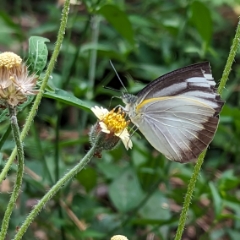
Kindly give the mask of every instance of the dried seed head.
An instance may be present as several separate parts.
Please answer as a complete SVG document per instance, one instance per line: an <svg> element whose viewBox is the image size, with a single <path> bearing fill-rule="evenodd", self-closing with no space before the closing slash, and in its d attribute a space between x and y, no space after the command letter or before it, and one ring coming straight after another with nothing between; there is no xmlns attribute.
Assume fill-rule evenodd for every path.
<svg viewBox="0 0 240 240"><path fill-rule="evenodd" d="M37 77L34 75L29 75L27 67L22 61L22 59L17 55L11 52L5 52L0 54L0 107L5 108L8 106L15 107L20 104L26 101L28 96L37 94L38 91L35 89L37 80Z"/></svg>

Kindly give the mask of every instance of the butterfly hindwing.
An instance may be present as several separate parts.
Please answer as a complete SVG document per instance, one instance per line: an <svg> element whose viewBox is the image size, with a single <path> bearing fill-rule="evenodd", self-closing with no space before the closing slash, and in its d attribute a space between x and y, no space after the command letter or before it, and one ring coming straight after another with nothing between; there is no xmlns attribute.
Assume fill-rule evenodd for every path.
<svg viewBox="0 0 240 240"><path fill-rule="evenodd" d="M164 98L160 98L154 101L146 103L139 111L141 118L132 118L133 123L137 125L139 129L154 148L163 153L168 158L175 161L186 162L196 159L203 150L209 145L215 133L218 122L218 117L214 116L215 110L200 102L193 101L189 98L175 96L177 97Z"/></svg>

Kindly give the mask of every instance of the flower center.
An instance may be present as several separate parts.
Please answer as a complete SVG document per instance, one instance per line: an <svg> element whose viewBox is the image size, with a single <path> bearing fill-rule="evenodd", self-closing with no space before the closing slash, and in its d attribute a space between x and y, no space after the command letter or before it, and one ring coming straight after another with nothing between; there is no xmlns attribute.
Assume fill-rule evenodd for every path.
<svg viewBox="0 0 240 240"><path fill-rule="evenodd" d="M114 112L115 109L111 110L102 120L106 125L107 127L111 132L118 133L124 130L128 125L130 121L126 121L125 118L125 112L123 112L119 107L117 112Z"/></svg>
<svg viewBox="0 0 240 240"><path fill-rule="evenodd" d="M22 59L17 55L11 52L4 52L0 54L0 67L6 67L8 69L15 67L19 67L22 61Z"/></svg>

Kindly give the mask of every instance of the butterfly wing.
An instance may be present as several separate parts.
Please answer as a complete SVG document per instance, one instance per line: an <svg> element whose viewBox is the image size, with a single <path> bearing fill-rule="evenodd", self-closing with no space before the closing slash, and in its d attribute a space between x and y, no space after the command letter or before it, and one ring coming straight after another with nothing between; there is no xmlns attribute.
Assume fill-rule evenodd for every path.
<svg viewBox="0 0 240 240"><path fill-rule="evenodd" d="M154 81L137 94L137 100L133 112L129 114L132 121L139 129L154 148L161 152L168 158L175 161L186 162L196 159L199 155L210 143L215 133L218 123L218 115L223 105L221 100L215 89L215 82L212 77L209 63L196 64L174 71L159 78Z"/></svg>
<svg viewBox="0 0 240 240"><path fill-rule="evenodd" d="M166 74L153 81L140 91L137 95L138 99L138 104L144 100L150 99L158 97L171 96L180 96L178 95L187 96L199 100L211 105L219 100L222 103L219 96L216 92L215 86L216 84L212 76L210 64L206 62L194 64L183 68L181 68ZM221 106L223 104L218 104ZM216 104L213 105L216 106Z"/></svg>
<svg viewBox="0 0 240 240"><path fill-rule="evenodd" d="M141 117L136 117L132 119L133 123L137 125L139 129L150 143L152 146L171 160L182 162L188 162L197 158L202 151L209 145L215 133L218 123L218 117L214 116L215 110L200 102L194 101L190 98L175 96L177 97L168 97L149 102L144 105L139 109Z"/></svg>

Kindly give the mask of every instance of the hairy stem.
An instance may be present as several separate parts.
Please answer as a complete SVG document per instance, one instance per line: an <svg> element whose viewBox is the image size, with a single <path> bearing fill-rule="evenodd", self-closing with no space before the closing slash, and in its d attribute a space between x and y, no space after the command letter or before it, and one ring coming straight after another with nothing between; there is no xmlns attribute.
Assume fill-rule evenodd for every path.
<svg viewBox="0 0 240 240"><path fill-rule="evenodd" d="M60 179L58 181L45 195L38 203L30 213L20 228L18 232L15 236L14 240L18 240L22 239L22 237L31 223L32 223L35 218L45 205L60 189L71 179L84 168L86 164L90 161L94 154L96 149L97 149L99 140L100 138L98 137L94 145L88 152L82 160L64 176Z"/></svg>
<svg viewBox="0 0 240 240"><path fill-rule="evenodd" d="M229 76L230 72L232 68L232 63L233 65L234 59L235 57L239 46L240 36L240 22L239 20L235 36L233 40L233 41L228 58L224 69L220 83L218 89L218 93L221 94L222 94L223 89L224 89Z"/></svg>
<svg viewBox="0 0 240 240"><path fill-rule="evenodd" d="M194 168L194 170L188 185L187 191L184 202L182 210L179 221L179 223L177 231L175 238L175 240L181 240L185 225L187 217L188 210L191 202L191 200L195 186L195 184L199 175L201 168L202 165L204 161L205 153L206 155L206 149L199 157L196 164ZM220 95L225 87L225 86L228 79L235 56L236 55L239 44L240 36L240 22L239 20L236 32L230 51L224 70L222 76L219 87L218 88L218 92Z"/></svg>
<svg viewBox="0 0 240 240"><path fill-rule="evenodd" d="M24 169L24 154L22 142L20 138L20 134L16 113L16 108L13 108L9 106L9 110L10 116L11 126L14 139L16 145L18 160L18 165L17 174L15 182L13 191L10 198L8 205L3 218L2 223L0 235L0 239L3 240L5 239L7 232L11 215L13 211L15 205L21 188Z"/></svg>

